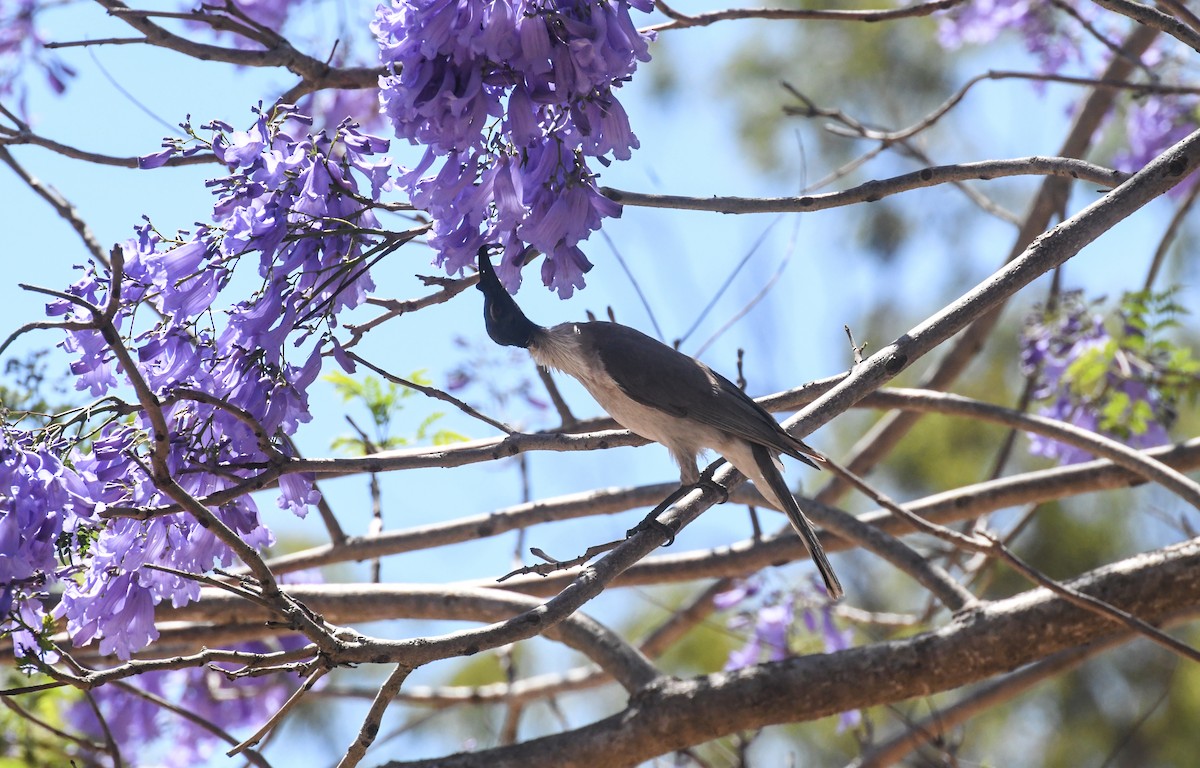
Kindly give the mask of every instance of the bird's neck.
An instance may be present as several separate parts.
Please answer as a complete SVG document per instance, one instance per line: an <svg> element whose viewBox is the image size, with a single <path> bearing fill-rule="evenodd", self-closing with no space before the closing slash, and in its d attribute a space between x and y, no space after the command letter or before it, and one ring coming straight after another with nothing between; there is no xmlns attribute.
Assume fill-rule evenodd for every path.
<svg viewBox="0 0 1200 768"><path fill-rule="evenodd" d="M583 357L579 324L565 323L548 328L538 328L534 333L532 342L527 349L537 365L558 370L578 378L588 374Z"/></svg>

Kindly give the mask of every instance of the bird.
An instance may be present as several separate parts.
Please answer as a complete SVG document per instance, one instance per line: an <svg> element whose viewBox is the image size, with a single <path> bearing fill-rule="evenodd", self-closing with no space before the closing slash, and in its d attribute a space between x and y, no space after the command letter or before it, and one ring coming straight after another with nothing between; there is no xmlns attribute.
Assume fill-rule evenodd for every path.
<svg viewBox="0 0 1200 768"><path fill-rule="evenodd" d="M696 459L706 450L714 450L750 480L771 503L784 512L806 546L832 600L840 599L844 592L811 523L799 507L783 479L780 453L818 469L828 458L784 430L767 411L740 388L703 363L631 327L607 321L569 322L545 328L529 320L497 277L488 254L499 246L486 244L478 250L479 289L483 292L485 325L489 337L499 345L525 348L538 365L563 372L575 378L616 422L637 435L665 446L679 467L682 487L689 488L702 482Z"/></svg>

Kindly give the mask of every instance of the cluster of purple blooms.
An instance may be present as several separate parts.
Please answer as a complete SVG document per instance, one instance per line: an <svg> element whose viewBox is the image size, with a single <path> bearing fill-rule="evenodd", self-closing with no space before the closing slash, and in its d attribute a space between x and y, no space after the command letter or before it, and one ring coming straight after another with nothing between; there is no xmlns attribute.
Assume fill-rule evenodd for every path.
<svg viewBox="0 0 1200 768"><path fill-rule="evenodd" d="M225 0L237 13L249 18L252 22L276 33L282 30L290 15L301 0ZM240 34L229 32L201 21L189 21L187 25L195 30L211 30L218 39L229 33L232 44L239 48L253 50L262 49L261 44ZM208 15L227 15L224 13L213 13L221 8L220 1L211 1L199 4L186 1L179 3L183 12L194 12L198 10Z"/></svg>
<svg viewBox="0 0 1200 768"><path fill-rule="evenodd" d="M1186 101L1177 97L1162 96L1155 98L1147 98L1131 105L1126 115L1126 131L1129 147L1114 158L1114 164L1117 169L1131 173L1140 170L1163 151L1184 138L1197 129L1196 103ZM1174 194L1179 194L1196 183L1194 178L1172 189Z"/></svg>
<svg viewBox="0 0 1200 768"><path fill-rule="evenodd" d="M103 725L88 701L79 700L66 710L66 719L77 732L102 742L106 728L125 755L136 759L136 763L188 768L203 764L212 758L216 747L222 743L214 733L191 719L167 716L160 704L128 689L109 684L93 690L89 695L104 718ZM283 682L283 675L230 677L234 665L215 663L210 666L147 672L136 677L137 691L171 702L206 722L237 727L259 722L265 714L275 713L299 684L297 677ZM303 647L304 639L294 635L269 642L255 641L240 644L230 649L250 654L262 654Z"/></svg>
<svg viewBox="0 0 1200 768"><path fill-rule="evenodd" d="M367 245L378 226L367 200L378 197L390 171L386 141L363 134L349 121L330 135L304 133L308 119L286 108L258 116L246 132L213 122L211 141L203 142L230 171L209 184L217 198L211 223L192 236L165 239L148 224L120 248L120 269L89 267L63 298L47 306L48 315L85 325L107 306L117 277L119 294L111 329L135 361L136 373L159 402L169 430L168 467L177 484L198 499L236 486L288 451L287 437L310 418L306 393L328 350L340 356L331 335L338 311L358 305L372 287L366 267ZM118 401L129 374L118 365L110 333L77 327L67 332L64 348L75 354L76 387L95 397L83 440L69 439L64 431L5 428L0 450L0 630L11 635L18 657L58 658L43 639L52 619L63 620L75 645L97 642L100 653L126 659L158 638L153 611L164 600L180 606L199 596L197 581L152 566L195 575L235 563L231 550L187 512L157 513L147 519L103 514L123 508L153 509L170 503L148 473L150 422L143 411L122 419L131 409ZM296 684L280 676L229 679L213 669L185 669L140 676L139 684L219 723L240 725L268 714ZM115 688L94 693L108 719L118 743L129 755L163 734L151 711L158 706ZM248 493L214 506L214 513L246 543L257 549L274 542ZM287 474L280 479L279 506L302 516L319 497L310 478ZM257 292L217 312L233 269L245 258L258 267ZM194 751L211 748L211 733L179 722L174 733ZM195 151L172 141L165 152L143 158L143 167L158 166L177 153ZM98 725L87 707L73 717L81 728ZM61 595L52 611L45 605L53 589Z"/></svg>
<svg viewBox="0 0 1200 768"><path fill-rule="evenodd" d="M761 577L738 581L732 589L714 596L713 603L718 610L735 612L728 621L729 628L739 632L750 627L746 644L731 652L725 666L727 672L759 664L765 654L767 661L781 661L791 656L790 641L797 629L795 593L790 591L764 591ZM808 605L801 608L801 624L810 636L820 636L826 653L831 653L852 647L853 634L850 629L839 629L833 615L833 603L826 602L817 608ZM839 720L839 730L857 727L861 722L862 715L858 709L841 713Z"/></svg>
<svg viewBox="0 0 1200 768"><path fill-rule="evenodd" d="M639 61L648 61L648 37L637 30L630 16L631 9L649 12L651 0L395 0L390 8L381 6L373 26L389 75L381 79L381 106L400 137L427 148L419 164L401 173L398 180L415 205L429 212L435 224L430 240L443 267L453 274L472 263L478 248L486 242L502 243L505 250L497 271L510 288L517 287L527 247L543 252L542 281L564 298L571 295L591 266L578 245L608 217L620 216L620 207L599 193L588 160L628 159L638 143L614 91L632 75Z"/></svg>
<svg viewBox="0 0 1200 768"><path fill-rule="evenodd" d="M1003 32L1013 31L1021 36L1028 51L1036 57L1042 72L1057 73L1068 63L1081 60L1081 42L1077 33L1071 26L1061 23L1061 11L1053 4L1036 0L974 0L954 8L939 18L938 39L941 46L952 50L968 45L979 45L991 42ZM1076 9L1077 13L1087 13L1089 9Z"/></svg>
<svg viewBox="0 0 1200 768"><path fill-rule="evenodd" d="M70 322L87 325L108 303L115 272L121 277L113 330L134 359L138 375L160 404L169 432L168 467L175 481L194 497L204 498L235 486L289 450L285 437L310 418L306 391L319 372L338 310L358 305L372 287L366 267L365 243L378 225L364 198L378 196L389 170L385 140L365 135L348 122L330 136L293 133L308 120L285 108L262 114L247 132L214 122L209 147L231 172L209 183L217 196L212 223L189 237L164 239L148 224L120 248L123 270L90 268L47 313ZM69 330L63 346L75 355L76 386L96 398L86 441L72 445L63 435L7 429L3 444L4 494L15 497L0 521L4 630L14 632L19 655L41 652L24 628L41 628L46 590L56 583L63 592L52 616L65 620L71 639L79 645L98 640L100 652L126 658L158 637L153 618L154 605L167 600L179 606L199 596L196 581L144 566L159 565L192 574L234 564L232 552L188 513L158 513L144 520L122 515L102 522L102 513L123 508L153 509L171 504L148 473L150 420L140 409L132 419L119 418L128 408L117 408L118 386L131 373L120 369L111 342L99 328ZM273 540L249 494L238 495L214 508L219 518L252 547L267 547ZM214 310L235 266L244 258L257 262L258 291L220 313ZM279 506L301 515L319 499L310 478L286 474L280 481ZM166 160L160 156L146 159L146 166Z"/></svg>
<svg viewBox="0 0 1200 768"><path fill-rule="evenodd" d="M1028 318L1021 340L1021 369L1034 380L1033 398L1040 404L1038 414L1119 439L1139 448L1159 445L1168 441L1166 426L1171 417L1169 403L1156 384L1161 378L1155 364L1130 348L1141 346L1142 332L1125 314L1121 318L1122 332L1114 338L1101 315L1076 292L1063 294L1053 308L1039 308ZM1030 435L1030 451L1067 465L1094 458L1088 451L1037 435Z"/></svg>

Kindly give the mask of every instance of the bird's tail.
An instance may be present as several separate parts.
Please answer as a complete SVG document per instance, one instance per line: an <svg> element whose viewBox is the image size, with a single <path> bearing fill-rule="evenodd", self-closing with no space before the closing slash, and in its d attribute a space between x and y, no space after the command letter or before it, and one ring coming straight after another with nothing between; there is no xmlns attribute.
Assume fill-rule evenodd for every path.
<svg viewBox="0 0 1200 768"><path fill-rule="evenodd" d="M786 433L791 450L785 452L790 456L806 464L815 469L821 470L820 464L825 464L828 460L826 456L789 433Z"/></svg>
<svg viewBox="0 0 1200 768"><path fill-rule="evenodd" d="M829 598L837 600L844 596L844 591L822 547L812 524L802 512L786 484L771 452L766 446L754 445L752 451L761 476L766 482L769 488L759 490L771 492L787 516L792 526L805 543L811 558L823 578Z"/></svg>

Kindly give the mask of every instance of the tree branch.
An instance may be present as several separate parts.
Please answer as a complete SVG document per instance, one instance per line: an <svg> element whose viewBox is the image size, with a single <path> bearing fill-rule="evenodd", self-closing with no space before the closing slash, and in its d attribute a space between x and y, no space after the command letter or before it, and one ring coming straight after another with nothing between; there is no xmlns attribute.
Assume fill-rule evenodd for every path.
<svg viewBox="0 0 1200 768"><path fill-rule="evenodd" d="M1054 158L1036 156L1006 160L993 160L932 167L886 179L870 181L845 191L781 198L693 197L632 192L606 187L600 189L601 193L619 204L649 207L737 214L819 211L864 202L875 202L885 197L912 190L967 180L985 180L1013 176L1036 175L1089 181L1108 187L1125 181L1129 175L1084 161L1066 157Z"/></svg>
<svg viewBox="0 0 1200 768"><path fill-rule="evenodd" d="M904 639L826 654L817 654L669 683L645 692L619 713L589 725L511 746L426 760L388 762L387 768L473 768L482 764L495 768L525 768L532 763L572 768L602 764L616 768L632 766L660 755L740 731L781 723L808 722L849 710L881 705L952 689L1016 669L1053 653L1112 636L1115 628L1108 619L1077 607L1046 589L1036 589L962 614L942 628ZM1070 582L1071 587L1115 606L1135 610L1144 621L1159 622L1194 613L1200 605L1200 541L1193 540L1094 570Z"/></svg>

